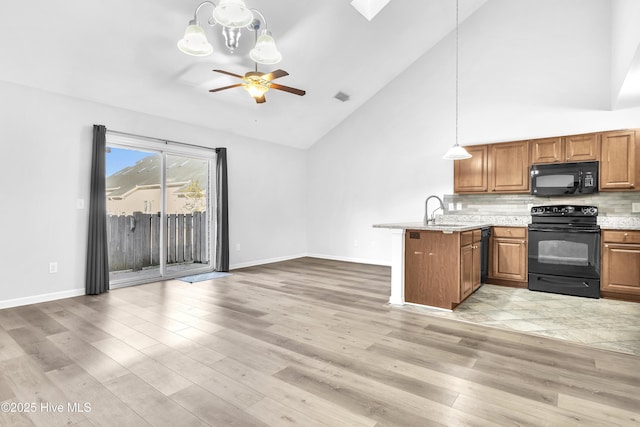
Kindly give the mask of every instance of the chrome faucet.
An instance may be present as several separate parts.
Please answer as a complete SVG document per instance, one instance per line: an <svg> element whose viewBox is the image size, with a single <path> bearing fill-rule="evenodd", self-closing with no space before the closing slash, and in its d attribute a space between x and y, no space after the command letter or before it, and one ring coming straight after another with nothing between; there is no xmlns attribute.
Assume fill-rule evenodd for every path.
<svg viewBox="0 0 640 427"><path fill-rule="evenodd" d="M430 222L435 223L435 212L439 209L441 209L444 213L444 203L438 196L432 195L426 199L425 204L425 209L424 224L426 225ZM431 216L429 219L428 212L428 203L430 199L431 199L434 198L439 202L440 206L434 209L431 214Z"/></svg>

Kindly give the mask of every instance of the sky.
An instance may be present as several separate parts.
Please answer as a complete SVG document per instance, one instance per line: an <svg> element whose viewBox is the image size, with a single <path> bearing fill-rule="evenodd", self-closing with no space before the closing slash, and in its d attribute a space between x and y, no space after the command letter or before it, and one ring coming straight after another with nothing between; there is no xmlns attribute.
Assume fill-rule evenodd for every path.
<svg viewBox="0 0 640 427"><path fill-rule="evenodd" d="M139 160L152 154L153 153L136 150L132 150L112 147L108 147L110 151L106 153L106 176L112 175L120 170L133 165Z"/></svg>

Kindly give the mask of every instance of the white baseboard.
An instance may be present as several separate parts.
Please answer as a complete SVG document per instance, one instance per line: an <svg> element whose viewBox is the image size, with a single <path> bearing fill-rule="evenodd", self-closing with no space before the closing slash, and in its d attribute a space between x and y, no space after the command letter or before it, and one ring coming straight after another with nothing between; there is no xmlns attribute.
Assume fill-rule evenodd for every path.
<svg viewBox="0 0 640 427"><path fill-rule="evenodd" d="M0 309L8 308L52 301L61 299L74 297L87 294L84 288L81 289L76 289L68 291L37 295L9 300L0 301Z"/></svg>

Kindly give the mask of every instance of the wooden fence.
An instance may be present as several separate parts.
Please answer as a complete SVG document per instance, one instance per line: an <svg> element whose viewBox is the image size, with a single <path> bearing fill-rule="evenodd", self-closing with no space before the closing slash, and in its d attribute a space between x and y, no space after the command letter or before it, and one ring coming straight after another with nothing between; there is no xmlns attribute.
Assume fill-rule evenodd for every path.
<svg viewBox="0 0 640 427"><path fill-rule="evenodd" d="M146 214L134 211L133 215L107 215L107 234L109 241L109 272L128 270L138 271L150 266L158 266L160 262L160 233L161 221L160 214ZM165 250L166 264L191 263L208 263L207 236L207 212L196 212L192 214L169 214L164 225L164 231L167 238L167 246Z"/></svg>

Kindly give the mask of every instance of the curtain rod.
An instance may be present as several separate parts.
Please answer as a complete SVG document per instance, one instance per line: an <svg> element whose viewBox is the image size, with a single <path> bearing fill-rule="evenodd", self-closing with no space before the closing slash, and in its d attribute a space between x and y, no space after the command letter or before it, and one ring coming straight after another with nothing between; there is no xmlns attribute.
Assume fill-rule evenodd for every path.
<svg viewBox="0 0 640 427"><path fill-rule="evenodd" d="M164 143L165 145L170 144L174 144L184 146L197 148L210 150L217 151L219 148L214 148L187 143L169 140L158 138L140 135L126 132L111 130L106 127L106 132L123 136L127 136L146 139L146 140L150 140L155 142Z"/></svg>

